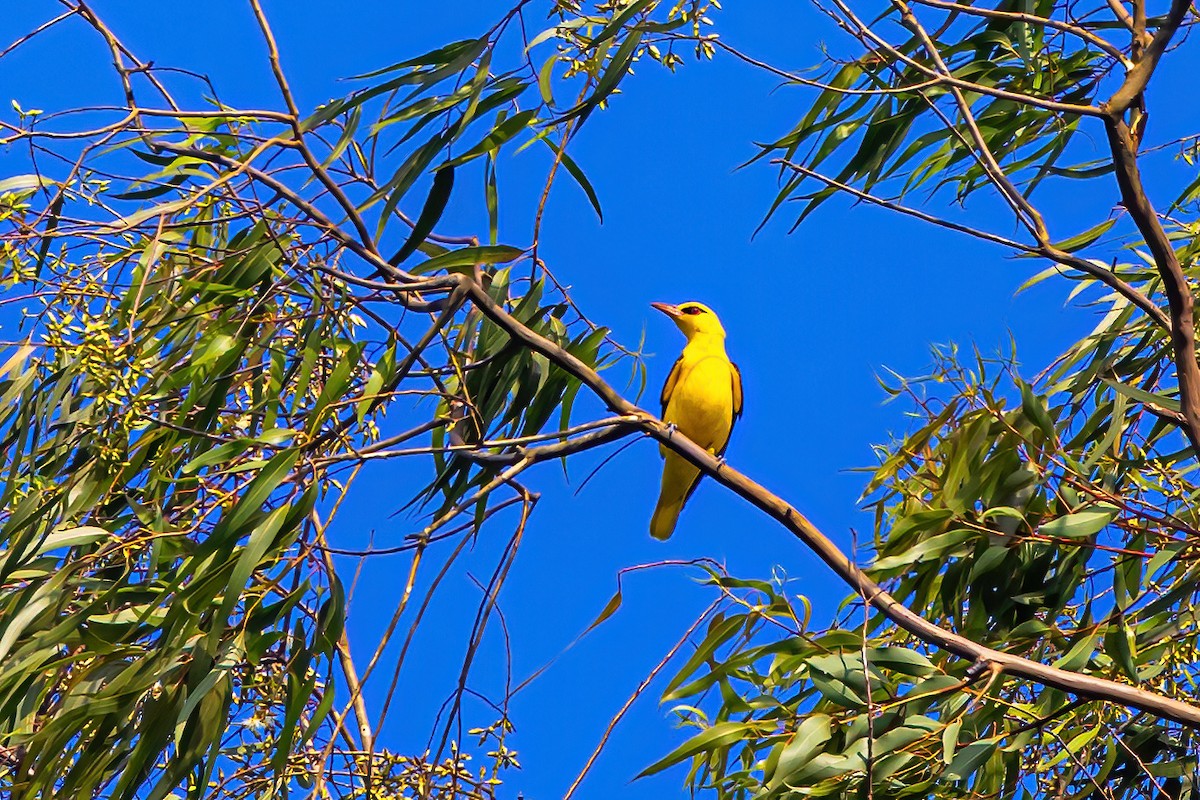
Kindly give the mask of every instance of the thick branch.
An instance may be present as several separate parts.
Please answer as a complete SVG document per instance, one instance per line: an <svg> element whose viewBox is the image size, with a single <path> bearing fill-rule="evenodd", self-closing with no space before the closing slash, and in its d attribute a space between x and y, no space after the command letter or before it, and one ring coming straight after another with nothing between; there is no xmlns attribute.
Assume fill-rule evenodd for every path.
<svg viewBox="0 0 1200 800"><path fill-rule="evenodd" d="M904 606L870 578L841 552L839 548L808 520L783 500L742 474L718 463L702 449L688 442L689 449L674 448L718 481L774 518L808 546L852 588L897 625L922 640L972 661L988 663L1013 676L1029 680L1086 698L1114 702L1200 730L1200 708L1165 696L1113 681L1060 669L984 646L932 623Z"/></svg>
<svg viewBox="0 0 1200 800"><path fill-rule="evenodd" d="M1114 116L1122 116L1144 91L1157 65L1191 5L1191 0L1173 0L1171 7L1163 23L1143 52L1139 61L1127 74L1123 84L1102 108Z"/></svg>
<svg viewBox="0 0 1200 800"><path fill-rule="evenodd" d="M1170 314L1170 330L1180 396L1181 411L1186 422L1184 430L1195 453L1200 456L1200 369L1196 357L1194 298L1176 253L1144 189L1137 162L1136 149L1129 127L1117 114L1106 119L1106 130L1123 204L1141 233L1153 257L1167 296Z"/></svg>

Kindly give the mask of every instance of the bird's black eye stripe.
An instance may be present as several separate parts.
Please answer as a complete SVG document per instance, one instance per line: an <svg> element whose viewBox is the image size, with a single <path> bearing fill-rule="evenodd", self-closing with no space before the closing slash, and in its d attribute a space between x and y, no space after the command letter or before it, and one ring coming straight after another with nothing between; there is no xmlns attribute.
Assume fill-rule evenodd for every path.
<svg viewBox="0 0 1200 800"><path fill-rule="evenodd" d="M693 315L703 313L703 309L697 306L688 306L680 309L683 314Z"/></svg>

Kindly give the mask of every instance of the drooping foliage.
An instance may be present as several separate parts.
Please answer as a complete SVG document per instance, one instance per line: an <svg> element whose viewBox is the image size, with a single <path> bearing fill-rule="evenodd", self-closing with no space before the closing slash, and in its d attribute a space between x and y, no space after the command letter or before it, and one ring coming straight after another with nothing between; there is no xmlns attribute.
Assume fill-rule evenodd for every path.
<svg viewBox="0 0 1200 800"><path fill-rule="evenodd" d="M580 381L513 339L458 288L465 276L509 319L592 368L629 355L577 309L536 257L537 226L500 238L501 162L527 147L549 176L566 175L599 207L595 192L566 149L571 135L617 88L645 36L690 25L704 4L661 9L644 1L635 8L518 5L479 25L480 34L356 77L348 94L311 110L296 105L265 12L251 2L278 81L278 111L226 106L205 79L141 60L89 6L72 4L16 47L94 38L106 46L114 97L67 109L14 108L2 131L6 176L0 184L4 325L10 340L0 381L0 662L0 783L15 796L259 797L299 790L344 796L373 792L490 796L514 758L504 745L508 719L485 729L481 772L456 740L424 755L376 749L360 688L379 658L355 664L344 633L345 588L324 532L360 472L391 459L414 455L429 462L428 483L408 486L394 501L424 507L428 525L398 549L412 552L411 574L395 613L404 613L426 548L448 561L504 507L525 507L497 572L502 582L534 499L507 465L466 457L563 437ZM452 203L483 209L475 233L446 236L438 225ZM496 583L480 606L485 621L495 601Z"/></svg>

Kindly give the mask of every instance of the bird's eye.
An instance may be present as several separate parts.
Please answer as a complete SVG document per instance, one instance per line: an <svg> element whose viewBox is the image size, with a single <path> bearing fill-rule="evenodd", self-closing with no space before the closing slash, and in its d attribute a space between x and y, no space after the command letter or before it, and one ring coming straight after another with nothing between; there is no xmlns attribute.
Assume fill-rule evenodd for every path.
<svg viewBox="0 0 1200 800"><path fill-rule="evenodd" d="M694 315L698 314L703 313L703 309L697 306L689 306L679 309L684 313L690 315Z"/></svg>

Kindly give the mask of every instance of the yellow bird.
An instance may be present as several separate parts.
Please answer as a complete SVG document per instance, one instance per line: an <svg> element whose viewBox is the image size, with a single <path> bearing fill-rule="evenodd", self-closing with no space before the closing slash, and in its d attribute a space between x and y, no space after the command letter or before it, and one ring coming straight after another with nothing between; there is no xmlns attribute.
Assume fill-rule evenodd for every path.
<svg viewBox="0 0 1200 800"><path fill-rule="evenodd" d="M720 457L726 450L735 421L742 414L742 388L740 372L727 356L724 343L726 334L717 316L711 309L697 302L688 302L675 306L657 302L650 305L671 318L687 338L687 343L665 382L662 392L663 420L675 426L677 430L713 455ZM695 489L701 477L699 469L665 447L660 447L665 462L659 499L650 523L650 533L654 538L665 540L671 536L682 508Z"/></svg>

